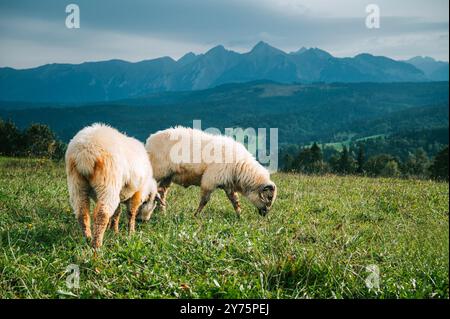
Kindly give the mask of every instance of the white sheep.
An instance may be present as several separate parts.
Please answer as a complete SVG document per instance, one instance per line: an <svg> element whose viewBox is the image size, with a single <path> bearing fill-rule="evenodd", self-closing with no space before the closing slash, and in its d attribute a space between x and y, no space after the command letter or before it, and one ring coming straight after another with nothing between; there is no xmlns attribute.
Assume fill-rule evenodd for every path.
<svg viewBox="0 0 450 319"><path fill-rule="evenodd" d="M90 218L90 197L96 201L96 206L93 213L93 237L92 244L95 249L102 245L103 236L110 220L112 229L118 233L118 223L121 210L119 202L126 202L128 210L129 221L128 225L130 234L134 232L137 212L148 219L155 207L155 198L157 194L157 185L152 175L152 168L147 154L143 144L137 140L127 136L108 126L101 124L94 124L79 131L69 143L65 156L67 179L71 205L82 229L84 236L89 240L91 239Z"/></svg>
<svg viewBox="0 0 450 319"><path fill-rule="evenodd" d="M165 210L167 192L172 182L187 187L191 185L201 186L201 200L195 215L199 213L209 201L211 193L217 188L222 188L231 202L239 217L241 210L237 193L243 194L255 205L262 216L266 215L274 203L277 192L276 185L271 181L269 172L250 154L244 146L229 137L209 134L199 130L181 127L176 127L157 132L148 138L145 145L153 168L154 176L158 183L160 197L163 210Z"/></svg>

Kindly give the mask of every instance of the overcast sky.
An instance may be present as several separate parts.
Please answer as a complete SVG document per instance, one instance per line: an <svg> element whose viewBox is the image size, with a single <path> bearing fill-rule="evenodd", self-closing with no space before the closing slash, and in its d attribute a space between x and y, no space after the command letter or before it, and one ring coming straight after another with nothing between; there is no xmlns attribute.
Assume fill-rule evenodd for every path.
<svg viewBox="0 0 450 319"><path fill-rule="evenodd" d="M221 43L227 48L244 53L261 40L288 52L304 47L319 47L336 56L352 56L364 52L379 55L384 55L397 59L406 59L420 54L448 61L449 31L448 0L261 0L43 0L0 0L0 66L24 68L50 63L75 63L113 59L136 61L171 55L175 60L187 52L202 53ZM65 7L71 3L79 4L81 23L81 29L67 29L65 25L66 16ZM381 11L381 24L379 29L368 29L365 24L366 16L366 6L371 3L377 4Z"/></svg>

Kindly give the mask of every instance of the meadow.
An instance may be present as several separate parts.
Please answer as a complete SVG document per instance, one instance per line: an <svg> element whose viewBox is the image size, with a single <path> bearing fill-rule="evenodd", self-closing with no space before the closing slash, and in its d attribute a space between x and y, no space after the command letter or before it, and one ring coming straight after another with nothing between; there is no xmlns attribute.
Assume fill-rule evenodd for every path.
<svg viewBox="0 0 450 319"><path fill-rule="evenodd" d="M449 184L430 181L346 176L309 176L277 173L273 176L280 192L271 213L264 218L244 199L242 218L237 218L224 193L220 191L214 193L211 201L198 218L192 217L200 197L198 188L172 187L168 198L169 206L165 215L157 210L149 222L137 224L137 233L131 236L127 234L125 213L122 217L120 235L108 230L102 248L95 258L92 250L84 240L69 206L64 164L45 160L0 158L0 298L449 298ZM66 288L67 268L72 263L80 268L79 288ZM374 278L374 272L367 269L378 270L379 285L366 286L366 278Z"/></svg>

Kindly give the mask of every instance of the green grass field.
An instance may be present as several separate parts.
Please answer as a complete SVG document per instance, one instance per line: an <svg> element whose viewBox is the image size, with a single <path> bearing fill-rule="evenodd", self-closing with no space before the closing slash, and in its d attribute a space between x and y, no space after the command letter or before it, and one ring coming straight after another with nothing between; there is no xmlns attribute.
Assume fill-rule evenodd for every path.
<svg viewBox="0 0 450 319"><path fill-rule="evenodd" d="M155 212L150 222L138 225L136 235L127 236L125 213L121 221L121 230L118 237L108 230L101 252L94 258L92 250L83 240L77 223L70 209L63 164L50 161L0 158L0 298L303 298L449 298L449 184L415 180L327 176L317 177L282 174L273 175L279 189L278 199L267 217L262 219L244 199L242 219L238 219L224 193L218 190L200 217L194 218L193 213L198 203L199 189L174 187L169 194L169 207L166 214ZM76 264L80 269L80 287L70 289L66 287L66 266ZM365 267L375 264L379 271L379 288L367 289L365 281L370 274Z"/></svg>

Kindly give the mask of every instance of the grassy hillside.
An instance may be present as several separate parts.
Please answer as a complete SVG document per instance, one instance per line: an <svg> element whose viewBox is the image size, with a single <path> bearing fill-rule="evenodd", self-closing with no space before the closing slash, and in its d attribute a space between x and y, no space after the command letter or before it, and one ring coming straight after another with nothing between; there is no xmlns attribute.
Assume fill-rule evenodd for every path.
<svg viewBox="0 0 450 319"><path fill-rule="evenodd" d="M0 298L67 298L71 297L142 298L176 297L285 298L449 298L449 255L448 184L429 181L326 176L318 177L278 174L273 177L279 188L279 196L271 213L264 219L244 200L242 219L237 219L224 194L218 191L200 217L192 218L199 196L198 189L175 187L169 195L169 208L167 214L156 213L149 223L138 225L137 233L129 238L123 218L119 237L108 231L102 251L96 258L87 244L83 242L76 221L70 210L63 165L43 160L33 160L0 158ZM80 288L69 291L65 286L66 266L77 263L81 270ZM370 290L365 285L368 265L376 265L380 271L380 289Z"/></svg>

